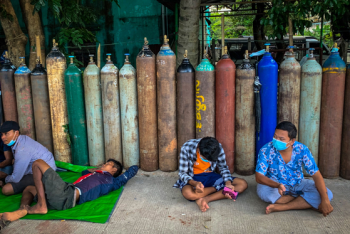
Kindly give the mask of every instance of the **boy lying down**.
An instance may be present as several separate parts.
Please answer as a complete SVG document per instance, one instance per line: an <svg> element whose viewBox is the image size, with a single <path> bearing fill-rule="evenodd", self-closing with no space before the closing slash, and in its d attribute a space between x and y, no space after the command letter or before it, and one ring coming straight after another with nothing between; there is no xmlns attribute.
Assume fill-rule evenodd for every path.
<svg viewBox="0 0 350 234"><path fill-rule="evenodd" d="M48 209L63 210L75 207L76 204L81 204L85 202L94 200L101 196L105 195L112 191L116 190L127 183L127 181L136 175L138 170L138 166L131 166L126 172L121 175L123 168L120 162L110 159L98 169L89 169L82 172L82 176L76 181L73 184L64 182L56 172L44 161L39 159L34 162L32 167L35 186L28 186L23 192L20 207L17 211L0 214L0 225L4 226L4 225L21 218L28 214L46 214ZM31 207L30 206L34 199L37 203L37 204Z"/></svg>

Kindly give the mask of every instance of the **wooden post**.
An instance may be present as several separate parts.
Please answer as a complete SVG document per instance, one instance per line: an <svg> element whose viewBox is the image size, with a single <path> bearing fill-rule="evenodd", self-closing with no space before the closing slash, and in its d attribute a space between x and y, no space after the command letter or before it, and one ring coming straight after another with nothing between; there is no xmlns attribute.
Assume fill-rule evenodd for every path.
<svg viewBox="0 0 350 234"><path fill-rule="evenodd" d="M289 15L289 21L288 19L289 25L289 46L293 46L293 26L292 21ZM283 38L282 39L283 41Z"/></svg>
<svg viewBox="0 0 350 234"><path fill-rule="evenodd" d="M42 62L41 53L40 37L39 35L36 35L36 48L37 60L38 58L40 62Z"/></svg>
<svg viewBox="0 0 350 234"><path fill-rule="evenodd" d="M97 52L97 64L98 68L101 68L101 56L100 43L99 44Z"/></svg>
<svg viewBox="0 0 350 234"><path fill-rule="evenodd" d="M225 37L224 30L224 14L222 14L221 17L221 28L222 38L221 49L221 53L222 51L221 55L224 55Z"/></svg>

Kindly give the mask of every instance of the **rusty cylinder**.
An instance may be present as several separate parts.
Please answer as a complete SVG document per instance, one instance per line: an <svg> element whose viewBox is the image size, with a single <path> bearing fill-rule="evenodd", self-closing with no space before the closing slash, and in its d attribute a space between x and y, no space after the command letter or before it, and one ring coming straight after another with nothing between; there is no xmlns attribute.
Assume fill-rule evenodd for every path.
<svg viewBox="0 0 350 234"><path fill-rule="evenodd" d="M176 118L176 83L175 79L176 59L174 52L170 49L166 35L164 37L164 42L157 56L157 93L158 115L158 131L159 153L159 168L163 171L173 171L177 170L178 161L177 152Z"/></svg>
<svg viewBox="0 0 350 234"><path fill-rule="evenodd" d="M5 55L5 60L3 65L0 71L0 77L3 107L4 113L4 120L7 121L14 121L18 122L18 116L15 90L14 75L15 69L9 59L8 60L7 51Z"/></svg>
<svg viewBox="0 0 350 234"><path fill-rule="evenodd" d="M184 58L177 70L177 126L178 148L178 153L180 154L182 145L186 142L191 139L195 139L196 135L196 131L195 124L196 123L195 116L195 70L187 57L187 49L185 52Z"/></svg>
<svg viewBox="0 0 350 234"><path fill-rule="evenodd" d="M123 162L125 167L128 168L134 165L139 165L139 145L138 124L137 101L137 95L136 72L134 67L130 63L128 58L131 54L125 54L126 56L125 62L123 66L120 70L119 74L121 113L122 133L123 155Z"/></svg>
<svg viewBox="0 0 350 234"><path fill-rule="evenodd" d="M114 159L122 163L123 161L122 146L120 113L119 92L119 87L118 76L119 70L113 63L110 58L111 54L107 54L107 62L101 70L102 101L103 105L104 134L105 150L105 159Z"/></svg>
<svg viewBox="0 0 350 234"><path fill-rule="evenodd" d="M91 166L97 166L101 165L105 162L104 139L103 125L102 102L100 70L92 59L94 55L90 55L90 61L88 65L84 71L83 77L84 83L84 89L85 105L87 125L88 144L89 154L89 162Z"/></svg>
<svg viewBox="0 0 350 234"><path fill-rule="evenodd" d="M26 135L35 140L36 139L35 132L34 120L33 105L31 89L31 85L30 74L31 72L24 62L25 57L20 57L21 60L21 64L14 74L16 94L18 116L18 123L20 127L22 135Z"/></svg>
<svg viewBox="0 0 350 234"><path fill-rule="evenodd" d="M196 137L197 139L209 136L211 137L215 137L215 71L214 67L207 58L203 58L201 62L196 68L195 76L196 82L195 86L196 90Z"/></svg>
<svg viewBox="0 0 350 234"><path fill-rule="evenodd" d="M279 68L279 81L278 104L278 122L287 121L292 122L299 130L299 115L300 93L301 67L299 63L295 58L295 53L293 53L293 46L290 46L289 52L286 52L286 58L281 64Z"/></svg>
<svg viewBox="0 0 350 234"><path fill-rule="evenodd" d="M308 147L312 154L317 165L318 162L319 138L320 115L322 82L322 68L315 58L313 54L314 48L310 48L310 52L309 57L302 67L301 78L300 110L299 133L299 141Z"/></svg>
<svg viewBox="0 0 350 234"><path fill-rule="evenodd" d="M147 39L145 38L144 46L137 56L136 62L138 101L139 130L140 164L142 170L147 171L153 171L158 170L159 166L158 148L157 127L157 102L156 100L157 96L156 82L157 84L156 75L156 61L155 56L149 48Z"/></svg>
<svg viewBox="0 0 350 234"><path fill-rule="evenodd" d="M36 66L31 73L31 84L33 103L34 116L35 124L36 140L41 144L47 148L53 154L53 140L50 110L50 104L48 86L47 73L38 59Z"/></svg>
<svg viewBox="0 0 350 234"><path fill-rule="evenodd" d="M235 125L235 73L236 67L233 61L229 58L228 54L224 54L218 62L216 66L215 89L215 131L216 139L221 143L225 153L226 157L226 162L229 168L231 174L234 172L234 167Z"/></svg>
<svg viewBox="0 0 350 234"><path fill-rule="evenodd" d="M245 58L242 64L237 68L236 73L236 97L235 101L236 105L235 120L235 173L242 175L250 175L254 174L255 168L255 126L254 103L254 88L255 70L248 58L248 51L246 51Z"/></svg>
<svg viewBox="0 0 350 234"><path fill-rule="evenodd" d="M335 50L323 64L321 108L320 126L319 159L319 169L324 178L335 178L339 176L342 133L344 101L346 67L344 62L340 57L338 52Z"/></svg>
<svg viewBox="0 0 350 234"><path fill-rule="evenodd" d="M350 180L350 130L349 132L350 126L350 64L348 64L347 67L346 76L346 80L344 106L344 114L342 138L342 144L340 170L340 176L345 179Z"/></svg>
<svg viewBox="0 0 350 234"><path fill-rule="evenodd" d="M52 128L54 151L55 160L65 162L71 163L71 149L68 143L67 138L67 133L65 133L65 127L68 123L68 117L66 97L64 77L64 73L66 69L66 59L64 55L60 52L57 46L58 44L53 41L53 47L51 51L46 57L48 83L50 102L51 116Z"/></svg>

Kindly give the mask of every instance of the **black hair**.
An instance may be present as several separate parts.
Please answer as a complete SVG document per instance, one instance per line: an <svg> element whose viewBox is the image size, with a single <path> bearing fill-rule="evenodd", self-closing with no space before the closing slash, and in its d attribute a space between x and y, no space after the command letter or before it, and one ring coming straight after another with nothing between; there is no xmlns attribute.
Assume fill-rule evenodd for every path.
<svg viewBox="0 0 350 234"><path fill-rule="evenodd" d="M288 137L291 139L295 139L297 135L297 130L296 126L292 123L288 121L282 121L284 122L280 122L276 127L276 129L283 130L288 132Z"/></svg>
<svg viewBox="0 0 350 234"><path fill-rule="evenodd" d="M123 170L123 166L122 165L119 161L112 159L108 159L107 162L111 162L110 161L114 163L114 167L118 169L117 170L114 174L113 177L117 177L121 174Z"/></svg>
<svg viewBox="0 0 350 234"><path fill-rule="evenodd" d="M205 137L203 138L202 138L198 145L199 150L201 155L205 157L208 160L212 162L216 162L218 158L220 151L220 147L219 143L215 138L211 137Z"/></svg>

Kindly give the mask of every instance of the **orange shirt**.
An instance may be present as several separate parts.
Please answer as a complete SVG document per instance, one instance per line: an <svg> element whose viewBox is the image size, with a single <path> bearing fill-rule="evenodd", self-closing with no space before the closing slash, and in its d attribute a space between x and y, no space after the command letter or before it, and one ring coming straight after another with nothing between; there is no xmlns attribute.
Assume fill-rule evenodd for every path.
<svg viewBox="0 0 350 234"><path fill-rule="evenodd" d="M210 162L206 162L201 159L200 154L198 148L197 150L197 159L195 163L194 164L193 169L193 173L196 174L200 174L206 172L211 172L210 170L210 166L211 166Z"/></svg>

